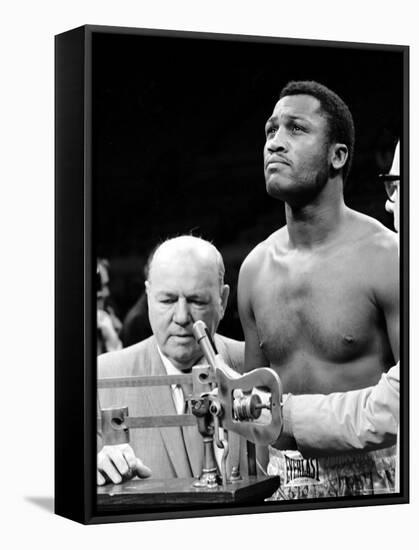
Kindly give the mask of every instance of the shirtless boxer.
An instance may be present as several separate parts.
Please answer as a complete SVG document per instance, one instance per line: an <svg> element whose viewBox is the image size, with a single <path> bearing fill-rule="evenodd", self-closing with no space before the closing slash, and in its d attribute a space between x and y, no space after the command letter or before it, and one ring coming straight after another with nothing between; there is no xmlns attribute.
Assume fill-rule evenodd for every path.
<svg viewBox="0 0 419 550"><path fill-rule="evenodd" d="M286 394L342 392L376 384L382 373L398 360L399 297L397 240L395 234L373 219L350 209L344 204L343 189L353 156L354 132L352 117L346 105L337 95L320 84L312 82L293 82L285 86L271 116L266 123L266 142L264 150L264 170L268 195L285 202L287 224L258 245L245 260L240 271L238 295L240 314L246 341L245 370L269 365L279 374ZM344 465L342 457L314 460L310 469L310 459L303 461L291 439L280 438L275 449L270 449L270 474L282 469L290 498L368 494L383 488L379 480L373 488L374 475L379 468L395 469L391 457L364 453L348 457Z"/></svg>

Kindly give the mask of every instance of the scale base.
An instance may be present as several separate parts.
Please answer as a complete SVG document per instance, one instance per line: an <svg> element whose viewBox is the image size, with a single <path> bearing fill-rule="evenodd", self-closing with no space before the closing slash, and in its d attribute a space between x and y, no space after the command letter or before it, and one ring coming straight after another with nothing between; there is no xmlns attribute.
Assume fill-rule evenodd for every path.
<svg viewBox="0 0 419 550"><path fill-rule="evenodd" d="M249 476L233 483L228 483L226 487L221 486L211 489L193 488L194 478L177 479L146 479L142 480L136 479L117 485L108 485L97 488L97 504L98 512L114 512L139 510L144 511L150 511L156 509L187 507L194 506L252 504L260 504L274 493L279 486L280 482L279 476L263 477Z"/></svg>

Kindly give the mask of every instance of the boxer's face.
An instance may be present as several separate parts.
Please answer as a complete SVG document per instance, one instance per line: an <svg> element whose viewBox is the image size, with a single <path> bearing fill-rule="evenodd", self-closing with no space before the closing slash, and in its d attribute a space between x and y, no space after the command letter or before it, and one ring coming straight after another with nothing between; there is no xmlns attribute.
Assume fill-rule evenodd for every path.
<svg viewBox="0 0 419 550"><path fill-rule="evenodd" d="M330 163L330 150L328 136L328 122L321 109L321 105L318 98L305 94L284 97L277 103L271 116L268 120L265 127L266 141L264 149L264 169L267 192L272 196L292 203L313 198L324 185L328 178Z"/></svg>
<svg viewBox="0 0 419 550"><path fill-rule="evenodd" d="M162 353L168 357L176 367L182 370L188 370L203 355L194 338L192 328L195 321L199 319L205 322L212 336L223 316L228 294L228 289L226 285L220 290L217 267L214 261L209 262L197 257L193 254L184 254L176 256L171 255L167 257L161 255L154 260L149 280L146 286L147 291L150 323Z"/></svg>

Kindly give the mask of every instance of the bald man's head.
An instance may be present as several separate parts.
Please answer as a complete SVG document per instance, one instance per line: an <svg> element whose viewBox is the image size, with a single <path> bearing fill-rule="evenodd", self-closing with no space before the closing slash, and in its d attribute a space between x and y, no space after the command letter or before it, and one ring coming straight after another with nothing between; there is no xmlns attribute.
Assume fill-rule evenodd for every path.
<svg viewBox="0 0 419 550"><path fill-rule="evenodd" d="M155 262L166 262L170 263L176 260L176 257L193 257L200 262L207 262L209 269L216 268L220 289L224 284L225 269L223 259L217 248L211 243L201 238L188 235L185 235L166 240L156 248L149 261L147 273L147 279L151 280L151 271Z"/></svg>
<svg viewBox="0 0 419 550"><path fill-rule="evenodd" d="M224 284L224 265L220 252L210 243L200 238L189 236L181 236L164 242L155 251L150 262L146 284L146 289L148 300L150 324L162 352L181 370L189 370L202 355L200 349L193 336L192 329L193 323L199 319L204 321L213 335L224 314L230 288Z"/></svg>

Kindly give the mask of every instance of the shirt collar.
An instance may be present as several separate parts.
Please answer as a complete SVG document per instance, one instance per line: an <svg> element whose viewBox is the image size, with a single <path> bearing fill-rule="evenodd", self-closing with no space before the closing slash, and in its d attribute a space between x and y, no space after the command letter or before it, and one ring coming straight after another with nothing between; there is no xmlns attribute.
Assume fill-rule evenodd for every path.
<svg viewBox="0 0 419 550"><path fill-rule="evenodd" d="M185 374L184 372L175 366L173 364L169 358L163 354L158 345L157 344L157 348L162 361L163 365L165 368L167 375L174 375ZM201 357L193 366L197 365L204 364L206 363L202 363L203 359L203 357Z"/></svg>
<svg viewBox="0 0 419 550"><path fill-rule="evenodd" d="M157 347L158 351L167 374L169 375L173 375L184 374L181 370L174 366L170 359L163 354L160 349L158 345Z"/></svg>

